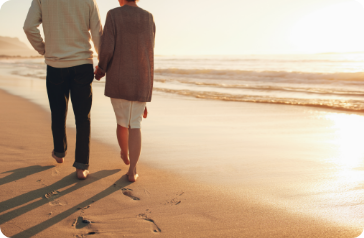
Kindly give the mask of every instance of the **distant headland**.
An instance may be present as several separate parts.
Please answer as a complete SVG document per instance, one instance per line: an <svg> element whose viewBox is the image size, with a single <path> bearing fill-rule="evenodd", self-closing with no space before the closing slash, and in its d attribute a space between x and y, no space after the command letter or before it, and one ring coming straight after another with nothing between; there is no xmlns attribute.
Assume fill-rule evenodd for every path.
<svg viewBox="0 0 364 238"><path fill-rule="evenodd" d="M36 57L41 56L34 50L29 48L26 44L15 37L12 37L0 36L0 57L2 58L23 57Z"/></svg>

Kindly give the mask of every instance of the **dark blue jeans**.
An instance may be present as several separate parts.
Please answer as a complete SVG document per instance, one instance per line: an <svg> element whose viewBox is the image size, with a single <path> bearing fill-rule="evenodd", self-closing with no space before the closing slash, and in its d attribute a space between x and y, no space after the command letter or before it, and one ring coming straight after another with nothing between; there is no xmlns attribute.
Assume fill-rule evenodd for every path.
<svg viewBox="0 0 364 238"><path fill-rule="evenodd" d="M54 144L54 152L57 157L65 157L67 150L66 121L68 106L69 96L71 96L71 100L75 117L76 125L76 141L75 162L73 166L79 169L86 170L89 166L90 142L90 113L92 102L92 84L94 77L92 64L86 64L67 68L55 68L47 65L47 76L46 81L48 97L51 111L53 140Z"/></svg>

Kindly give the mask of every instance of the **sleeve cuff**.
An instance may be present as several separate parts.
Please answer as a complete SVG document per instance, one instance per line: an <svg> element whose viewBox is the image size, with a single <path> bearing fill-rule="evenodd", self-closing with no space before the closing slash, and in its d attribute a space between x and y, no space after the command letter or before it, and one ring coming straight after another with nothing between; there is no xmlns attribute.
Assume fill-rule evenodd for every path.
<svg viewBox="0 0 364 238"><path fill-rule="evenodd" d="M104 74L106 74L106 71L101 68L99 64L98 67L98 69Z"/></svg>

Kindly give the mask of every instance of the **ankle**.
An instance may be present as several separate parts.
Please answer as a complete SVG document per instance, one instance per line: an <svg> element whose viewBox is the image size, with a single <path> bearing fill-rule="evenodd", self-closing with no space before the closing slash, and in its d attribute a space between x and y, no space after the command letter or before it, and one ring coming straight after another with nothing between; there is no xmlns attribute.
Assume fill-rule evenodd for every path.
<svg viewBox="0 0 364 238"><path fill-rule="evenodd" d="M129 174L136 174L136 168L129 168L128 173Z"/></svg>
<svg viewBox="0 0 364 238"><path fill-rule="evenodd" d="M76 167L76 174L78 179L83 180L87 178L89 173L89 171L87 170L77 169Z"/></svg>

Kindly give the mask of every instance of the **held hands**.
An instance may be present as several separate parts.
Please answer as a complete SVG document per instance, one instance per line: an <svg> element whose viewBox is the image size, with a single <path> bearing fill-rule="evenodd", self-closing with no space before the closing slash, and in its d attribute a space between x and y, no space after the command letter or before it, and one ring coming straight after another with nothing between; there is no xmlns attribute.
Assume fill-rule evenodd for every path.
<svg viewBox="0 0 364 238"><path fill-rule="evenodd" d="M100 79L105 76L105 73L104 73L100 70L98 66L94 67L96 68L94 72L95 76L96 81L97 80L101 80ZM148 112L147 107L145 107L143 115L143 118L147 118Z"/></svg>
<svg viewBox="0 0 364 238"><path fill-rule="evenodd" d="M94 67L96 68L94 74L95 74L95 78L96 80L100 80L101 78L105 76L105 73L104 73L100 70L98 66Z"/></svg>

